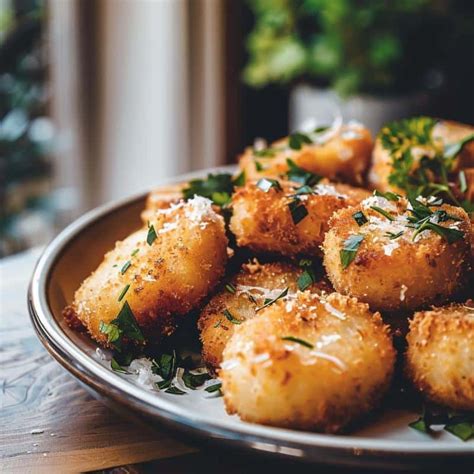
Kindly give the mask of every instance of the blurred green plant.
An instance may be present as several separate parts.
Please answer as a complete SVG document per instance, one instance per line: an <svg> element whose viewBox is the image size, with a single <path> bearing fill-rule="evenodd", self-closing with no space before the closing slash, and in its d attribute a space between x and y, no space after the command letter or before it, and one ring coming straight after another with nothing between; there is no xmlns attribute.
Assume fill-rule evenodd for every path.
<svg viewBox="0 0 474 474"><path fill-rule="evenodd" d="M296 80L305 80L333 88L342 95L361 93L389 94L404 93L418 90L444 70L457 46L467 38L474 42L474 2L464 2L452 0L249 0L248 4L254 15L255 23L247 42L249 59L244 71L244 80L249 85L259 87L272 83L286 83Z"/></svg>
<svg viewBox="0 0 474 474"><path fill-rule="evenodd" d="M10 0L2 5L0 17L0 204L2 211L0 215L0 256L8 254L21 249L35 240L23 235L27 217L31 220L31 210L43 209L48 206L49 179L51 172L49 154L54 129L47 115L48 92L47 85L47 59L43 37L43 24L45 19L44 2L40 0ZM30 234L39 233L30 226ZM44 220L45 213L41 213L40 219Z"/></svg>

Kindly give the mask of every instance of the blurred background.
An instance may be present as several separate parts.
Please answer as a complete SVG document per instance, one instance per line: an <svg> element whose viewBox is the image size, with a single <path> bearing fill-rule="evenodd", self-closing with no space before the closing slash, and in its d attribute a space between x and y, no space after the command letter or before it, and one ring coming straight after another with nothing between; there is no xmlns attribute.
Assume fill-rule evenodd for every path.
<svg viewBox="0 0 474 474"><path fill-rule="evenodd" d="M0 0L0 257L46 242L78 215L99 204L152 187L165 177L192 170L234 162L238 154L257 137L273 140L296 129L309 118L328 123L339 112L346 119L358 119L375 132L388 120L423 113L474 124L474 2L468 0L113 0Z"/></svg>

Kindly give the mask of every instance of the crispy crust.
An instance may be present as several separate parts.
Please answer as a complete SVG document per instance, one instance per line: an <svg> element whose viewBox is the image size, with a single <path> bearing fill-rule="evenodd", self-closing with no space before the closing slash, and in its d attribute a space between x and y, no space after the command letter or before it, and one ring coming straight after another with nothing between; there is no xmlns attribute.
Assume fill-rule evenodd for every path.
<svg viewBox="0 0 474 474"><path fill-rule="evenodd" d="M464 238L453 243L449 244L440 236L429 230L418 242L411 241L409 228L403 227L404 233L402 237L392 241L385 234L384 222L378 227L372 228L370 223L359 227L353 217L354 212L363 211L368 218L376 217L383 221L385 218L363 204L340 211L333 216L330 223L331 229L327 232L323 246L324 254L324 263L328 276L336 291L356 297L368 303L373 310L387 311L402 310L414 310L432 304L442 304L455 294L463 286L469 265L470 253L470 223L466 213L461 208L445 205L435 209L442 209L460 218L459 229L464 232ZM351 234L363 234L364 238L359 247L354 260L345 270L341 263L340 253L344 246L344 242ZM393 215L402 216L407 214L405 200L400 200L397 208ZM452 224L451 221L439 224L445 226Z"/></svg>
<svg viewBox="0 0 474 474"><path fill-rule="evenodd" d="M255 158L253 149L249 146L239 158L239 167L246 172L247 179L254 180L264 177L277 178L288 171L287 158L291 158L297 165L309 171L332 180L346 182L357 185L363 184L366 170L369 164L373 145L372 137L368 129L362 126L353 127L345 124L333 137L323 144L319 145L314 144L302 146L301 150L286 149L278 153L273 157ZM285 147L289 138L284 138L270 145L274 147ZM256 167L256 160L265 168L259 172Z"/></svg>
<svg viewBox="0 0 474 474"><path fill-rule="evenodd" d="M154 215L157 210L170 208L168 207L179 202L183 197L182 191L186 184L181 183L167 186L161 186L153 190L148 194L145 207L141 214L141 219L145 224L152 220Z"/></svg>
<svg viewBox="0 0 474 474"><path fill-rule="evenodd" d="M408 347L406 354L406 374L418 391L434 402L451 408L465 410L474 410L474 309L460 304L452 305L416 313L410 323L410 331L407 337Z"/></svg>
<svg viewBox="0 0 474 474"><path fill-rule="evenodd" d="M383 325L380 315L371 313L367 305L359 302L355 299L333 293L327 296L299 292L295 300L278 302L263 311L260 317L249 320L236 328L224 351L224 358L220 375L223 384L224 400L228 414L236 413L245 421L284 427L333 433L339 431L364 415L376 406L390 385L395 358L395 354L387 327ZM281 338L290 336L295 337L314 345L312 349Z"/></svg>
<svg viewBox="0 0 474 474"><path fill-rule="evenodd" d="M147 227L132 234L123 241L117 242L115 248L106 254L102 263L82 284L75 294L73 303L65 311L64 315L70 318L72 313L85 326L91 337L104 346L107 344L106 336L99 331L100 322L109 323L117 316L124 302L128 302L139 325L147 339L159 340L160 336L170 334L175 330L176 317L187 313L198 306L201 302L218 283L224 273L227 259L227 242L223 219L210 209L203 215L196 214L196 222L189 219L185 213L198 212L191 200L165 212L156 212L152 221L158 236L151 246L147 244ZM127 284L131 284L123 300L118 302L119 295ZM123 274L120 270L128 260L131 264ZM138 253L131 255L138 248Z"/></svg>
<svg viewBox="0 0 474 474"><path fill-rule="evenodd" d="M239 273L228 281L238 290L233 294L224 288L211 299L201 313L198 322L198 327L202 344L202 358L210 370L214 373L218 369L222 360L222 353L227 342L234 332L237 325L227 320L223 313L227 309L236 319L244 321L255 316L256 302L258 306L263 305L266 292L278 293L278 289L289 288L289 293L297 292L297 280L303 271L300 267L287 263L281 262L261 264L255 261L243 265ZM310 286L308 290L314 292L331 291L331 287L327 280L322 278Z"/></svg>
<svg viewBox="0 0 474 474"><path fill-rule="evenodd" d="M297 224L294 224L289 207L296 185L291 183L282 182L282 191L272 188L266 193L254 183L249 183L238 189L232 197L233 215L230 222L230 229L236 235L237 244L241 247L246 247L258 253L265 252L276 253L287 256L302 254L317 256L321 255L320 246L329 227L329 219L336 210L355 204L369 195L365 190L346 185L322 183L322 186L327 186L335 190L335 194L307 195L302 203L306 208L308 215Z"/></svg>

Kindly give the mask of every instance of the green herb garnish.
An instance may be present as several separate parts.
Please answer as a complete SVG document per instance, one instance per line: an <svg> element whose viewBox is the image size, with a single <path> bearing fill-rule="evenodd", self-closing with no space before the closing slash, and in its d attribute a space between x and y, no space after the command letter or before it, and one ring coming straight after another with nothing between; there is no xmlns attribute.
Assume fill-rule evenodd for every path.
<svg viewBox="0 0 474 474"><path fill-rule="evenodd" d="M245 171L243 171L233 179L232 184L236 187L244 186L246 182L246 176Z"/></svg>
<svg viewBox="0 0 474 474"><path fill-rule="evenodd" d="M378 206L370 206L371 209L379 213L385 217L390 221L394 221L395 220L393 216L389 213L383 209Z"/></svg>
<svg viewBox="0 0 474 474"><path fill-rule="evenodd" d="M222 322L222 320L217 320L219 321L215 324L214 324L213 328L217 328L221 326Z"/></svg>
<svg viewBox="0 0 474 474"><path fill-rule="evenodd" d="M111 368L116 372L123 373L127 374L128 372L125 368L120 365L115 358L112 358L111 361Z"/></svg>
<svg viewBox="0 0 474 474"><path fill-rule="evenodd" d="M368 222L368 220L365 215L362 211L357 211L356 213L352 214L352 216L358 225L359 226L361 226Z"/></svg>
<svg viewBox="0 0 474 474"><path fill-rule="evenodd" d="M125 263L122 267L120 271L121 274L123 275L129 269L131 265L131 261L129 260L125 262Z"/></svg>
<svg viewBox="0 0 474 474"><path fill-rule="evenodd" d="M286 161L288 166L287 179L291 181L300 183L303 185L315 186L321 179L321 176L304 169L298 166L292 159L288 158Z"/></svg>
<svg viewBox="0 0 474 474"><path fill-rule="evenodd" d="M154 226L155 225L149 224L148 228L147 239L146 238L147 244L151 246L155 240L156 240L157 236Z"/></svg>
<svg viewBox="0 0 474 474"><path fill-rule="evenodd" d="M122 300L126 294L130 287L130 284L127 284L123 289L119 296L118 301L118 302L122 301Z"/></svg>
<svg viewBox="0 0 474 474"><path fill-rule="evenodd" d="M210 393L214 393L218 392L221 396L222 394L221 390L222 386L222 383L220 382L217 383L212 385L207 386L205 389L206 392Z"/></svg>
<svg viewBox="0 0 474 474"><path fill-rule="evenodd" d="M231 283L227 283L225 286L225 288L229 293L234 294L236 293L236 287Z"/></svg>
<svg viewBox="0 0 474 474"><path fill-rule="evenodd" d="M184 383L187 388L194 390L203 385L207 380L211 379L210 375L206 372L207 373L203 373L195 374L188 371L185 371L182 377Z"/></svg>
<svg viewBox="0 0 474 474"><path fill-rule="evenodd" d="M255 165L256 171L260 172L264 170L264 169L263 165L258 161L256 160L254 161Z"/></svg>
<svg viewBox="0 0 474 474"><path fill-rule="evenodd" d="M229 310L225 309L223 312L223 315L233 324L238 325L242 324L243 321L236 318L235 318Z"/></svg>
<svg viewBox="0 0 474 474"><path fill-rule="evenodd" d="M467 182L464 170L461 170L458 175L460 187L460 191L464 194L467 190Z"/></svg>
<svg viewBox="0 0 474 474"><path fill-rule="evenodd" d="M203 179L195 179L190 181L187 187L183 189L183 195L186 200L192 198L196 195L202 196L212 200L216 204L221 206L222 202L226 203L229 201L235 185L241 185L233 183L232 175L228 173L224 173L220 174L208 174L207 178Z"/></svg>
<svg viewBox="0 0 474 474"><path fill-rule="evenodd" d="M301 259L299 262L299 266L304 270L302 274L298 277L297 282L298 288L300 291L304 291L316 281L316 277L314 271L312 267L312 261L308 259Z"/></svg>
<svg viewBox="0 0 474 474"><path fill-rule="evenodd" d="M382 197L390 201L395 201L395 202L399 200L401 196L399 194L388 191L386 192L381 192L377 190L375 190L373 194L374 195L380 197Z"/></svg>
<svg viewBox="0 0 474 474"><path fill-rule="evenodd" d="M282 190L281 186L278 180L266 178L262 178L256 183L257 187L261 189L262 191L267 192L272 188L274 188L278 191Z"/></svg>
<svg viewBox="0 0 474 474"><path fill-rule="evenodd" d="M187 393L174 385L172 385L164 391L167 393L175 395L182 395Z"/></svg>
<svg viewBox="0 0 474 474"><path fill-rule="evenodd" d="M302 148L303 144L312 144L312 142L311 138L307 135L303 133L297 132L295 132L289 136L289 141L288 143L290 148L294 150L299 150Z"/></svg>
<svg viewBox="0 0 474 474"><path fill-rule="evenodd" d="M260 157L264 158L273 157L277 154L279 150L274 148L269 147L264 149L258 150L253 149L253 155L256 157Z"/></svg>
<svg viewBox="0 0 474 474"><path fill-rule="evenodd" d="M138 248L134 250L131 254L132 257L136 255L138 255L136 254L140 251L139 250Z"/></svg>
<svg viewBox="0 0 474 474"><path fill-rule="evenodd" d="M282 341L283 340L297 343L310 349L312 349L315 347L312 344L302 339L292 336L281 337Z"/></svg>
<svg viewBox="0 0 474 474"><path fill-rule="evenodd" d="M291 215L294 224L296 225L300 222L308 215L308 211L304 204L302 204L300 200L298 198L294 198L288 205Z"/></svg>
<svg viewBox="0 0 474 474"><path fill-rule="evenodd" d="M278 296L272 299L269 299L265 300L264 305L256 309L256 312L258 312L263 309L273 304L280 299L284 297L288 294L289 287L286 287Z"/></svg>
<svg viewBox="0 0 474 474"><path fill-rule="evenodd" d="M386 235L390 240L392 240L396 239L402 235L403 235L404 231L401 231L397 233L390 232L386 232L385 236Z"/></svg>
<svg viewBox="0 0 474 474"><path fill-rule="evenodd" d="M359 234L355 234L348 237L344 242L344 246L340 253L340 258L343 269L347 268L349 265L355 258L360 245L364 238L364 236Z"/></svg>

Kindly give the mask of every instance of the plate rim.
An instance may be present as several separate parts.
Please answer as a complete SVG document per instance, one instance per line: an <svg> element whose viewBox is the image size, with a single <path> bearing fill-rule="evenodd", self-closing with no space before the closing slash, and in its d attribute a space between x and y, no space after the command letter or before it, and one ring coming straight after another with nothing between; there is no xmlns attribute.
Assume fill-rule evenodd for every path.
<svg viewBox="0 0 474 474"><path fill-rule="evenodd" d="M375 459L389 456L393 458L416 458L426 462L426 456L431 461L450 456L458 458L474 457L474 448L471 442L454 445L432 445L424 441L397 441L347 435L333 435L298 431L243 422L236 427L230 420L218 420L210 421L197 413L191 413L156 393L150 392L125 380L92 358L69 338L56 321L48 302L47 291L51 270L70 242L83 230L107 214L145 197L149 191L141 192L94 208L71 223L52 240L44 250L35 267L28 290L28 308L33 325L42 343L53 357L64 367L82 382L103 394L144 414L152 416L179 429L186 427L197 435L217 438L221 441L255 450L268 451L289 456L307 458L306 450L335 450L359 461L365 455ZM200 170L159 181L156 187L202 177L209 173L236 171L235 165Z"/></svg>

